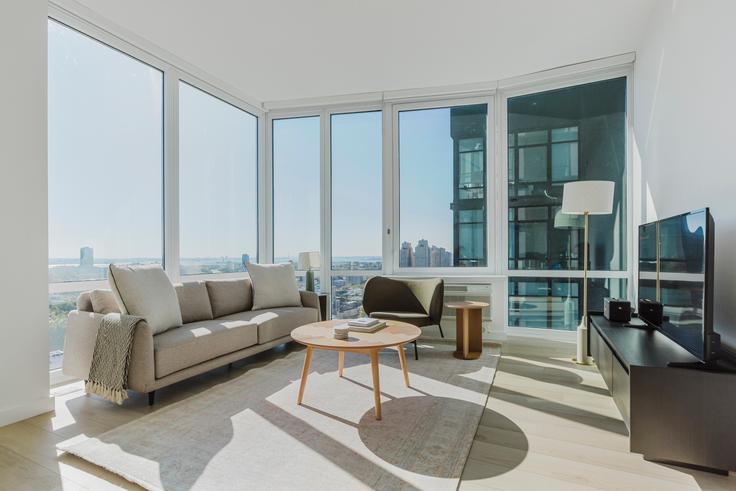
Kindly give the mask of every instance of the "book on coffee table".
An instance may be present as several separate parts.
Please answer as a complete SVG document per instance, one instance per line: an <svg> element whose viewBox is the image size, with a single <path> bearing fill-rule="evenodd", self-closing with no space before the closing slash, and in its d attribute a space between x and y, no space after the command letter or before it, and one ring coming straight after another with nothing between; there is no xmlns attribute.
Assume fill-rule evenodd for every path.
<svg viewBox="0 0 736 491"><path fill-rule="evenodd" d="M358 319L353 319L348 321L348 326L350 331L357 332L362 332L371 333L376 331L386 326L386 322L382 320L378 319L366 318L362 318Z"/></svg>

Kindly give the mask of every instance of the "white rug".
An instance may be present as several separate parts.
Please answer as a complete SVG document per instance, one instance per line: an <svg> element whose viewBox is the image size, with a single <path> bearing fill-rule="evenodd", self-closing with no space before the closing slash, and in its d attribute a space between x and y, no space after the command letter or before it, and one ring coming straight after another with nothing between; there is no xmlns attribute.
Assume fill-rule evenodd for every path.
<svg viewBox="0 0 736 491"><path fill-rule="evenodd" d="M206 391L90 439L61 448L151 490L296 489L456 489L495 375L500 347L486 347L480 360L464 361L452 357L453 345L442 343L420 344L420 361L414 361L412 348L407 349L411 388L404 387L396 351L385 350L379 357L383 420L374 420L370 364L366 355L346 355L345 379L337 376L337 353L315 350L302 406L295 405L304 353L301 349Z"/></svg>

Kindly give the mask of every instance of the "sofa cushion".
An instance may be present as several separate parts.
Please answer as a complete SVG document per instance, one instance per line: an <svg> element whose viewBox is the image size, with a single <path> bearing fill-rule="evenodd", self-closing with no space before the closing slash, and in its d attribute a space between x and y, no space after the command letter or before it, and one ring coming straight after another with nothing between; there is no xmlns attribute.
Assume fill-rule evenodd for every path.
<svg viewBox="0 0 736 491"><path fill-rule="evenodd" d="M181 313L176 292L170 280L160 265L142 265L122 266L111 264L108 270L108 279L121 313L139 316L145 319L155 335L156 334L182 325Z"/></svg>
<svg viewBox="0 0 736 491"><path fill-rule="evenodd" d="M93 312L101 314L117 313L121 312L118 306L114 295L111 290L96 289L89 292L90 300L92 306Z"/></svg>
<svg viewBox="0 0 736 491"><path fill-rule="evenodd" d="M177 295L182 317L182 322L185 324L198 321L211 320L214 318L207 288L203 281L193 281L175 285Z"/></svg>
<svg viewBox="0 0 736 491"><path fill-rule="evenodd" d="M93 312L93 307L91 301L90 295L90 291L84 291L79 294L76 303L76 307L78 311L83 312Z"/></svg>
<svg viewBox="0 0 736 491"><path fill-rule="evenodd" d="M231 319L217 319L190 323L185 325L154 336L155 368L155 375L157 379L178 371L198 364L254 345L258 343L258 329L256 323L245 320Z"/></svg>
<svg viewBox="0 0 736 491"><path fill-rule="evenodd" d="M253 286L253 310L259 310L280 307L301 306L301 300L296 280L294 268L291 263L277 264L260 264L248 263L247 267Z"/></svg>
<svg viewBox="0 0 736 491"><path fill-rule="evenodd" d="M257 323L258 327L258 343L263 344L288 335L290 334L292 330L302 325L308 324L319 320L319 309L300 307L281 307L272 309L256 310L234 314L217 320L249 321Z"/></svg>
<svg viewBox="0 0 736 491"><path fill-rule="evenodd" d="M237 279L235 280L210 280L206 281L206 285L210 301L213 317L217 318L238 312L246 311L251 309L253 304L253 293L250 279Z"/></svg>

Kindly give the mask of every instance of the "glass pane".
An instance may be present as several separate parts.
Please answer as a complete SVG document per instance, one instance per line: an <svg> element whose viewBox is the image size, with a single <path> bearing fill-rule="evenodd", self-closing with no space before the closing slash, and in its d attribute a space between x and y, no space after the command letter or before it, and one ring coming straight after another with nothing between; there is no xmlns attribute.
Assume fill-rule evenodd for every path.
<svg viewBox="0 0 736 491"><path fill-rule="evenodd" d="M370 276L333 276L331 280L331 300L332 318L338 319L347 318L355 318L365 316L362 306L362 298L364 285Z"/></svg>
<svg viewBox="0 0 736 491"><path fill-rule="evenodd" d="M163 77L160 71L54 21L48 21L48 148L49 282L62 282L106 279L108 263L162 263L162 233Z"/></svg>
<svg viewBox="0 0 736 491"><path fill-rule="evenodd" d="M273 151L273 204L274 262L278 263L292 261L296 266L299 252L320 251L320 117L309 117L273 120Z"/></svg>
<svg viewBox="0 0 736 491"><path fill-rule="evenodd" d="M179 172L180 194L180 270L182 275L242 272L249 260L257 261L257 117L185 83L179 83Z"/></svg>
<svg viewBox="0 0 736 491"><path fill-rule="evenodd" d="M400 203L400 234L401 248L399 260L400 267L479 267L487 265L486 174L486 153L487 105L472 105L446 108L400 111L399 116Z"/></svg>
<svg viewBox="0 0 736 491"><path fill-rule="evenodd" d="M547 180L547 146L523 147L518 150L519 156L518 174L519 174L518 180L523 182L527 181L538 182Z"/></svg>
<svg viewBox="0 0 736 491"><path fill-rule="evenodd" d="M518 146L529 145L534 145L538 144L547 143L548 133L547 135L547 130L540 130L542 131L520 132L517 133L518 141Z"/></svg>
<svg viewBox="0 0 736 491"><path fill-rule="evenodd" d="M582 309L582 278L542 278L514 277L509 279L509 326L570 330L576 330L581 319ZM604 297L627 298L627 279L588 278L588 311L602 311Z"/></svg>
<svg viewBox="0 0 736 491"><path fill-rule="evenodd" d="M519 145L533 143L537 146L519 147L516 179L509 173L509 209L546 207L550 210L546 219L549 232L549 245L544 251L546 255L536 263L545 269L576 268L582 267L583 246L581 225L557 217L557 210L561 206L564 182L580 180L609 180L615 183L613 214L590 216L589 269L621 271L626 270L626 211L625 207L626 129L626 77L516 97L508 99L508 133L516 137ZM527 252L538 254L543 251L538 248L527 251L519 237L509 237L509 244L514 244L519 258L529 257ZM518 256L510 256L510 269L527 269L528 263L515 261ZM529 245L528 228L509 226L509 233L526 234ZM542 131L551 133L550 143L541 136ZM516 220L524 220L522 214L517 214ZM546 162L549 154L552 162ZM509 158L509 166L515 163Z"/></svg>
<svg viewBox="0 0 736 491"><path fill-rule="evenodd" d="M331 162L332 184L332 268L338 270L382 270L382 184L381 180L382 154L382 113L379 111L331 115Z"/></svg>
<svg viewBox="0 0 736 491"><path fill-rule="evenodd" d="M578 168L579 164L578 157L578 142L570 142L568 143L556 143L551 145L552 165L552 180L556 182L565 181L577 180L578 176Z"/></svg>
<svg viewBox="0 0 736 491"><path fill-rule="evenodd" d="M573 125L572 127L562 128L556 128L551 130L551 134L552 142L574 141L578 140L578 127Z"/></svg>
<svg viewBox="0 0 736 491"><path fill-rule="evenodd" d="M68 316L69 312L76 309L76 299L81 292L69 292L49 294L49 369L53 370L62 368L63 358L64 340Z"/></svg>

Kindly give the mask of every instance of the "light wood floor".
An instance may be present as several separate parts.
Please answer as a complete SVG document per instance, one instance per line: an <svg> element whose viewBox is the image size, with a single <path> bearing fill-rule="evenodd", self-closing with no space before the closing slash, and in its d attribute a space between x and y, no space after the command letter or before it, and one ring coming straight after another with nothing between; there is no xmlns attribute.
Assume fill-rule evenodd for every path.
<svg viewBox="0 0 736 491"><path fill-rule="evenodd" d="M638 455L629 453L625 427L598 373L593 368L577 366L568 361L574 350L572 345L531 338L513 338L505 343L498 373L462 477L460 488L470 490L495 489L527 490L531 489L690 490L736 490L736 477L725 477L647 462ZM0 429L0 491L40 490L141 489L115 475L72 456L63 455L54 447L59 442L96 435L150 412L144 395L136 395L120 409L93 397L85 397L80 383L55 389L56 411ZM265 364L295 348L281 348L241 362L230 372L220 369L163 390L157 396L155 410L234 377L255 366Z"/></svg>
<svg viewBox="0 0 736 491"><path fill-rule="evenodd" d="M645 461L640 455L629 453L627 430L596 368L576 365L570 361L575 351L574 345L535 338L512 337L504 343L497 373L486 408L462 476L460 490L580 490L587 489L620 490L736 490L736 476L728 477Z"/></svg>

